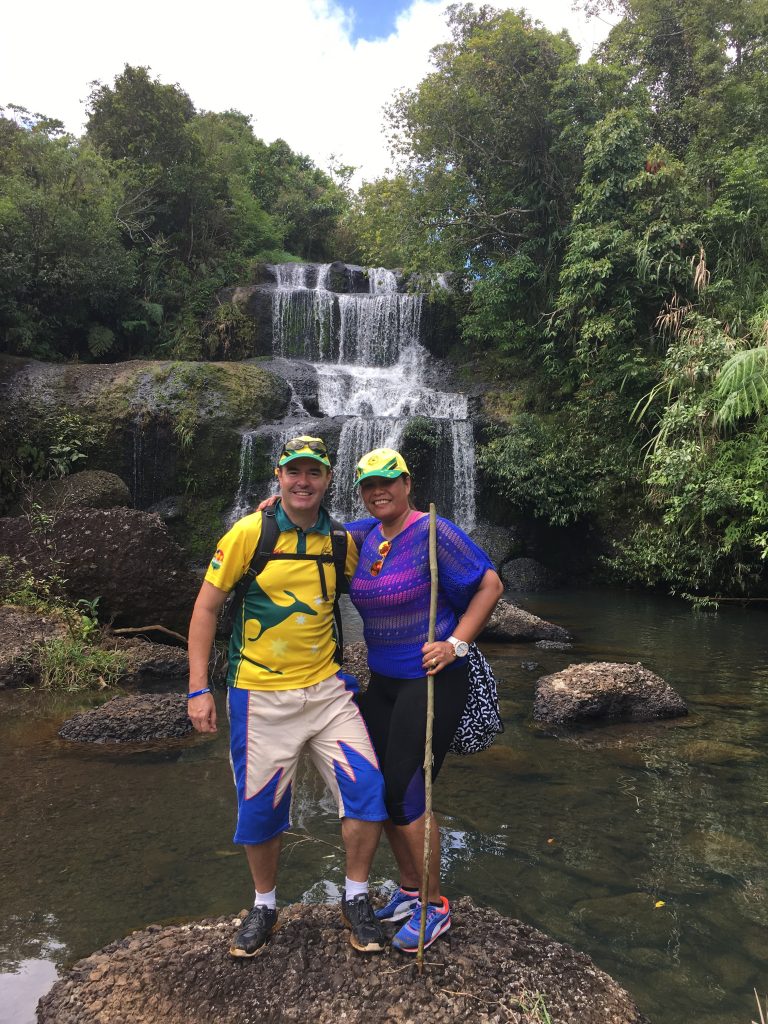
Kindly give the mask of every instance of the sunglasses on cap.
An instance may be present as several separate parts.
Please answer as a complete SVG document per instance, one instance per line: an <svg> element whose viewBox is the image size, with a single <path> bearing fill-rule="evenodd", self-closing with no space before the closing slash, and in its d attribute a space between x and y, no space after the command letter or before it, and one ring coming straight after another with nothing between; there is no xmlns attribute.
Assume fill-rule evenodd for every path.
<svg viewBox="0 0 768 1024"><path fill-rule="evenodd" d="M328 458L328 452L325 444L319 440L308 440L304 438L298 437L286 441L281 453L281 457L288 455L294 455L304 450L308 449L324 457Z"/></svg>

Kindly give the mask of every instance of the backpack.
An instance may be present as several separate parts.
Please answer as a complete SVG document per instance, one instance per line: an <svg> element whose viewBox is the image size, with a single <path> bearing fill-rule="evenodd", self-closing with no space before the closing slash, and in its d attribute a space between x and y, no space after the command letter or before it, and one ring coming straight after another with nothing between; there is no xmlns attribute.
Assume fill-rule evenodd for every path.
<svg viewBox="0 0 768 1024"><path fill-rule="evenodd" d="M334 519L330 518L330 534L332 546L332 554L315 555L273 551L280 533L273 506L262 511L261 535L248 569L232 590L223 608L218 631L223 638L229 639L233 631L235 620L240 611L247 592L256 576L260 574L271 560L291 560L314 561L318 567L323 598L327 600L328 596L324 565L333 563L336 574L336 586L333 610L336 636L336 648L335 657L340 665L343 660L343 633L339 600L340 594L348 592L349 586L345 573L348 542L348 536L343 524Z"/></svg>

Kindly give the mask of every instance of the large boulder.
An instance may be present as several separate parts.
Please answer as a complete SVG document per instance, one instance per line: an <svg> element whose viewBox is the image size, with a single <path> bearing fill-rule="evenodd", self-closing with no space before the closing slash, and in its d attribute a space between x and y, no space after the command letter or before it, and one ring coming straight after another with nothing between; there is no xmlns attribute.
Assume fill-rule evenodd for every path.
<svg viewBox="0 0 768 1024"><path fill-rule="evenodd" d="M116 474L103 470L84 470L58 479L46 481L36 486L33 490L32 497L35 503L47 510L57 511L75 507L84 507L104 509L118 507L131 507L133 503L130 491L125 482Z"/></svg>
<svg viewBox="0 0 768 1024"><path fill-rule="evenodd" d="M514 532L507 528L486 523L482 523L470 532L471 539L487 553L496 570L499 571L501 567L511 556L517 543Z"/></svg>
<svg viewBox="0 0 768 1024"><path fill-rule="evenodd" d="M503 599L498 602L492 615L481 635L482 639L516 642L525 642L541 640L557 641L567 643L571 639L570 635L564 628L549 622Z"/></svg>
<svg viewBox="0 0 768 1024"><path fill-rule="evenodd" d="M540 998L552 1020L562 1024L649 1024L626 991L595 965L589 957L527 925L488 909L476 908L466 896L453 902L453 926L448 938L425 954L426 972L420 978L398 953L388 951L378 957L362 957L351 948L337 907L294 905L280 910L280 925L263 955L245 963L228 958L229 941L238 923L230 918L209 919L185 925L149 926L73 965L38 1004L37 1024L95 1024L108 1021L138 1024L245 1024L252 1021L286 1022L311 1020L316 1024L441 1021L532 1022L532 1003Z"/></svg>
<svg viewBox="0 0 768 1024"><path fill-rule="evenodd" d="M183 551L170 537L165 526L158 517L138 510L125 508L108 510L75 508L62 513L35 531L26 517L0 519L0 551L10 556L18 567L27 567L38 575L56 573L63 577L67 593L74 599L99 599L99 613L102 619L132 626L161 624L185 635L200 580L188 569Z"/></svg>
<svg viewBox="0 0 768 1024"><path fill-rule="evenodd" d="M524 592L533 592L551 589L559 584L559 579L557 574L533 558L523 557L510 560L503 565L500 574L505 587L511 591Z"/></svg>
<svg viewBox="0 0 768 1024"><path fill-rule="evenodd" d="M78 713L64 723L59 731L60 738L71 741L94 743L109 743L145 742L163 739L175 739L191 734L193 729L187 713L187 701L184 693L160 694L153 693L116 697L99 707Z"/></svg>
<svg viewBox="0 0 768 1024"><path fill-rule="evenodd" d="M571 665L562 671L541 678L537 681L533 712L536 721L557 725L565 725L600 720L641 722L687 715L687 707L680 695L659 676L644 668L641 663L632 664L597 662Z"/></svg>

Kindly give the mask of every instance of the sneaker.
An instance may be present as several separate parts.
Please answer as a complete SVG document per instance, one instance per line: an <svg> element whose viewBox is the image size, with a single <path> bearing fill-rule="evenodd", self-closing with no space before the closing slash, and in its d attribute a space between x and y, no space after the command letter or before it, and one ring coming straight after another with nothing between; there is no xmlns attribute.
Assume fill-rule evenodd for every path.
<svg viewBox="0 0 768 1024"><path fill-rule="evenodd" d="M231 945L229 952L232 957L254 957L263 952L270 937L277 927L277 911L262 905L258 905L253 907L244 920L242 926L236 934Z"/></svg>
<svg viewBox="0 0 768 1024"><path fill-rule="evenodd" d="M428 948L436 939L450 928L451 924L450 906L446 897L441 897L441 906L436 906L431 903L427 905L424 948ZM411 918L395 935L392 940L392 946L402 952L411 953L417 953L421 923L422 905L418 903Z"/></svg>
<svg viewBox="0 0 768 1024"><path fill-rule="evenodd" d="M401 888L397 888L387 904L383 907L375 911L375 917L380 921L396 922L410 917L418 905L418 893L408 892Z"/></svg>
<svg viewBox="0 0 768 1024"><path fill-rule="evenodd" d="M371 953L382 952L386 942L386 936L380 924L376 919L368 894L361 894L349 900L344 897L341 904L342 918L346 926L351 930L350 943L357 951Z"/></svg>

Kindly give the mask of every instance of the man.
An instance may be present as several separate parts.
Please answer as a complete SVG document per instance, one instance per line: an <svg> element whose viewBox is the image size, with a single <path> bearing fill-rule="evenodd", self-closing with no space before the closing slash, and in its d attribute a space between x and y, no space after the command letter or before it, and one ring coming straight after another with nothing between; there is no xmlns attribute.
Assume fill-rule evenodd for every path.
<svg viewBox="0 0 768 1024"><path fill-rule="evenodd" d="M339 671L332 616L336 587L329 516L321 504L333 477L326 447L321 439L304 436L286 442L276 467L280 496L275 512L279 532L273 556L250 585L236 619L229 646L228 693L231 757L238 799L238 819L234 842L244 846L255 889L255 904L231 944L230 955L247 958L261 953L277 923L276 884L282 832L289 828L291 796L299 754L306 747L338 804L348 869L341 912L354 948L365 953L381 952L386 937L374 915L368 895L368 876L386 813L383 778L364 723ZM198 732L216 732L216 709L208 684L208 663L219 614L228 594L248 570L261 534L261 511L240 519L218 544L196 602L189 629L189 717ZM357 565L357 548L348 534L345 573L349 579ZM324 563L311 556L326 555Z"/></svg>

